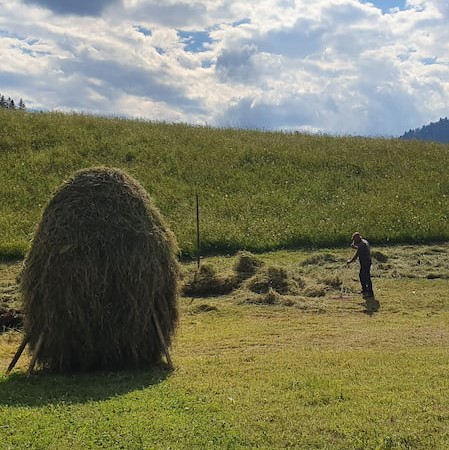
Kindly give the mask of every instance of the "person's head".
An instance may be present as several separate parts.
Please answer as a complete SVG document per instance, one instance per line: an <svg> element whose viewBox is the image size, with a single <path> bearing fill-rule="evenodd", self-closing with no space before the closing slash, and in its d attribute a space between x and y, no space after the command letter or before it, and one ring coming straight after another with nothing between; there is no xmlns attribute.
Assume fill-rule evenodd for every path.
<svg viewBox="0 0 449 450"><path fill-rule="evenodd" d="M360 233L358 232L354 232L352 236L352 241L355 243L359 243L362 239L362 237Z"/></svg>

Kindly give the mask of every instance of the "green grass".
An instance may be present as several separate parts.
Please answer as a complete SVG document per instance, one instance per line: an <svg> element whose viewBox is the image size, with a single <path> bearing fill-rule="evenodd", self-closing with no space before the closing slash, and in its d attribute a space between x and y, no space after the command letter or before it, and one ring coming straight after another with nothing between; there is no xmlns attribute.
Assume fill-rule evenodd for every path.
<svg viewBox="0 0 449 450"><path fill-rule="evenodd" d="M24 355L10 377L0 375L0 449L143 449L323 449L336 450L449 449L449 371L449 305L444 271L449 257L449 246L376 247L387 258L386 262L375 262L373 269L375 292L381 308L376 312L371 311L367 302L353 292L357 290L357 267L341 268L337 262L352 254L352 250L326 249L319 251L283 251L258 255L268 265L277 265L306 278L308 282L338 273L351 295L342 299L330 292L319 298L302 298L291 306L246 304L247 292L243 286L229 295L209 298L180 298L181 321L171 353L176 369L171 373L160 369L149 372L54 376L37 374L27 378L24 372L30 359ZM20 341L20 333L0 333L0 371L7 366ZM19 264L3 264L0 268L1 286L13 288ZM235 261L234 257L215 257L202 262L214 265L221 274L230 271ZM209 311L200 305L214 306ZM187 272L192 264L184 264Z"/></svg>
<svg viewBox="0 0 449 450"><path fill-rule="evenodd" d="M448 145L387 139L320 136L190 126L56 113L29 113L17 111L0 111L1 140L0 145L0 172L1 182L0 227L2 231L0 255L4 257L20 257L27 251L35 228L54 190L76 170L96 165L114 166L125 170L143 184L167 219L178 238L183 253L192 255L196 249L195 192L199 193L200 203L202 254L232 253L239 249L261 251L310 245L323 247L346 244L352 232L357 229L376 243L433 242L449 240L449 198Z"/></svg>
<svg viewBox="0 0 449 450"><path fill-rule="evenodd" d="M223 256L239 249L262 251L308 245L324 247L319 251L277 251L258 255L267 265L284 268L292 279L300 277L306 286L274 298L287 301L266 305L263 296L249 291L245 282L229 295L210 298L180 298L181 321L172 350L175 370L56 376L38 374L25 376L30 355L24 355L11 376L0 374L0 449L281 449L285 448L342 450L449 449L449 373L449 305L447 298L448 245L379 247L373 270L377 306L356 296L358 269L341 266L352 251L325 247L342 245L357 228L375 244L448 241L449 149L448 145L380 139L300 135L242 130L226 130L55 113L35 114L0 110L0 174L1 178L0 229L0 259L24 256L44 208L56 188L76 170L97 164L122 168L144 185L176 233L185 255L195 253L195 192L200 196L203 254L222 253L202 262L215 266L219 274L231 274L234 258ZM20 308L17 280L21 262L0 262L0 306ZM23 336L16 331L0 332L0 372L7 367ZM325 283L339 278L348 295L342 298ZM308 287L319 289L326 294L314 298ZM183 265L186 278L194 267L192 263Z"/></svg>
<svg viewBox="0 0 449 450"><path fill-rule="evenodd" d="M195 192L200 194L202 254L222 253L204 261L223 275L231 273L234 258L223 255L242 249L261 251L310 245L321 246L322 250L281 251L258 254L267 266L283 267L292 279L301 279L306 285L279 297L278 304L266 305L263 296L249 291L246 283L224 297L180 298L181 321L171 353L176 370L57 376L25 374L30 355L23 355L11 376L0 375L0 449L281 449L285 448L342 450L449 449L448 371L449 347L447 290L449 255L448 245L374 247L380 254L372 269L378 306L357 297L357 267L345 268L342 264L352 251L325 247L342 245L357 228L375 244L448 241L449 149L447 145L391 140L226 130L55 113L0 112L1 239L0 259L23 256L29 247L33 232L53 191L76 170L97 164L122 168L144 185L176 233L185 256L195 252ZM0 262L0 306L21 308L17 279L21 263ZM23 336L18 332L0 332L0 371L7 367ZM339 278L347 295L341 297L327 285ZM194 263L184 264L185 277L194 269Z"/></svg>

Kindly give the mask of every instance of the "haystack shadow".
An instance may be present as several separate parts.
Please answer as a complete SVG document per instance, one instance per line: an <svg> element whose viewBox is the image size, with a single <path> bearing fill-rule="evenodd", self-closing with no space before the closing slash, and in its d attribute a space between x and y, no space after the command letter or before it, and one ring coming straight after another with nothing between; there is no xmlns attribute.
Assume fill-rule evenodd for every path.
<svg viewBox="0 0 449 450"><path fill-rule="evenodd" d="M61 375L44 375L40 371L30 376L22 373L13 374L0 384L0 405L11 406L24 406L37 407L52 404L82 404L94 401L103 401L135 391L139 391L163 382L173 372L167 366L162 365L149 371L128 371L108 373L102 372L88 374L84 373Z"/></svg>

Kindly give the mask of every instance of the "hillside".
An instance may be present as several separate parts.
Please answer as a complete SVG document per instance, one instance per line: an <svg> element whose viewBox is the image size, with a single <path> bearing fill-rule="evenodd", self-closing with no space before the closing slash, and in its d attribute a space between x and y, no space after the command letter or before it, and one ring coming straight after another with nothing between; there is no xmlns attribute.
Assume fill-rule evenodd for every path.
<svg viewBox="0 0 449 450"><path fill-rule="evenodd" d="M437 122L433 122L420 128L414 130L410 130L402 135L400 138L407 140L416 140L431 141L443 143L449 143L449 120L446 118L440 120Z"/></svg>
<svg viewBox="0 0 449 450"><path fill-rule="evenodd" d="M441 144L393 139L375 139L212 128L57 113L30 113L22 111L0 110L0 168L1 184L0 227L2 234L0 253L3 257L23 256L29 247L33 232L48 201L57 187L77 170L96 165L119 167L141 182L174 230L184 254L193 255L196 241L195 194L200 198L201 254L232 253L239 249L258 251L306 246L346 246L352 232L357 228L374 243L405 243L449 240L449 146Z"/></svg>

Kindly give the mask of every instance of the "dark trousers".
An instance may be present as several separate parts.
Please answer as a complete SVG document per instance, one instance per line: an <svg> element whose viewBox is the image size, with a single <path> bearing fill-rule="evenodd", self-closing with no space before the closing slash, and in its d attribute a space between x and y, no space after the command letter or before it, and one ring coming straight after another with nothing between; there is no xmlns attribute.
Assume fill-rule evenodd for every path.
<svg viewBox="0 0 449 450"><path fill-rule="evenodd" d="M371 269L371 262L367 263L360 264L360 268L359 277L361 285L362 291L364 292L371 293L374 291L373 290L370 271Z"/></svg>

